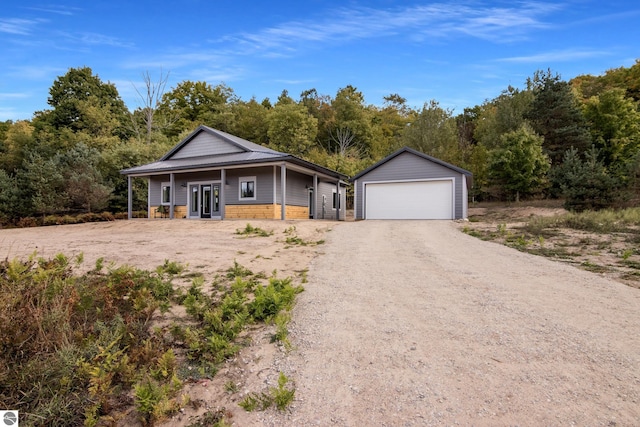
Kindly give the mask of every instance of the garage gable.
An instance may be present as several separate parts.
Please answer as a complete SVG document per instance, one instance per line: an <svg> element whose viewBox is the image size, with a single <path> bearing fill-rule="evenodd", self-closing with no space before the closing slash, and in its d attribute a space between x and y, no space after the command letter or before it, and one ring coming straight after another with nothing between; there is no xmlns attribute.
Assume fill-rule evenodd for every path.
<svg viewBox="0 0 640 427"><path fill-rule="evenodd" d="M450 219L465 218L467 214L467 189L472 176L470 172L409 148L405 147L358 174L353 179L355 190L354 211L356 219Z"/></svg>

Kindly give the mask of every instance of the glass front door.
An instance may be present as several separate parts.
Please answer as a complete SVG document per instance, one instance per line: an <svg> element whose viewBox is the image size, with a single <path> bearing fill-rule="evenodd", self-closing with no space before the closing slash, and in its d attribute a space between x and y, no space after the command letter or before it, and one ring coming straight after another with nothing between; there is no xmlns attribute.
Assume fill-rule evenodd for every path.
<svg viewBox="0 0 640 427"><path fill-rule="evenodd" d="M212 200L212 185L201 185L201 201L200 218L211 218Z"/></svg>
<svg viewBox="0 0 640 427"><path fill-rule="evenodd" d="M221 185L217 183L191 183L189 186L189 218L207 218L220 217L221 199Z"/></svg>

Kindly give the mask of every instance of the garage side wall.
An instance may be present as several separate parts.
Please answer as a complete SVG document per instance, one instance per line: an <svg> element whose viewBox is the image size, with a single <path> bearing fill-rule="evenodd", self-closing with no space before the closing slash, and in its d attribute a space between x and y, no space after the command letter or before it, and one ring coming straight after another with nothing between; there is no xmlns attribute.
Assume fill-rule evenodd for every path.
<svg viewBox="0 0 640 427"><path fill-rule="evenodd" d="M364 183L374 181L378 182L383 181L397 181L429 179L448 178L455 178L455 183L454 196L455 204L454 215L457 220L466 217L466 212L464 208L464 192L463 181L465 181L464 175L454 170L422 158L410 153L405 152L392 159L372 170L365 175L359 177L355 183L355 219L364 219Z"/></svg>

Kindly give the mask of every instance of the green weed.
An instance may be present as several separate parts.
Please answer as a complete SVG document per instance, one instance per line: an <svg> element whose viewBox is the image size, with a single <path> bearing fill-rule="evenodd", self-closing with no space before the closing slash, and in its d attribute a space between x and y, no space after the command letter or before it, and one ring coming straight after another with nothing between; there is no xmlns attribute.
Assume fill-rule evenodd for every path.
<svg viewBox="0 0 640 427"><path fill-rule="evenodd" d="M254 227L249 223L247 223L244 229L236 229L236 234L241 235L248 237L256 236L261 237L267 237L273 235L273 231L269 231L262 229L258 227Z"/></svg>
<svg viewBox="0 0 640 427"><path fill-rule="evenodd" d="M283 411L293 402L295 395L295 389L287 387L289 380L282 371L279 375L278 386L269 388L267 392L255 393L251 393L244 398L239 404L244 410L251 412L257 409L261 410L265 410L274 405L275 405L278 410Z"/></svg>

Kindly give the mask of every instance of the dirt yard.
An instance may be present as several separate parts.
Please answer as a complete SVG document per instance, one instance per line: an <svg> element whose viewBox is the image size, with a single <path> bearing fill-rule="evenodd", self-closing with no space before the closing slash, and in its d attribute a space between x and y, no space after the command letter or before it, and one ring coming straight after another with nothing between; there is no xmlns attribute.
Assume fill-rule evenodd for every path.
<svg viewBox="0 0 640 427"><path fill-rule="evenodd" d="M462 224L444 221L285 222L251 221L252 225L275 230L273 237L241 239L232 232L246 223L177 221L135 221L21 230L0 230L0 256L31 254L36 245L40 255L83 253L88 269L97 258L152 269L166 259L190 264L189 268L211 277L230 266L234 259L253 270L269 272L275 268L283 275L295 275L310 265L305 291L299 295L290 327L293 350L287 354L268 342L268 334L257 334L254 342L224 367L214 381L190 384L188 390L203 401L203 408L226 408L234 425L307 426L528 425L640 425L640 291L597 274L466 235L460 231ZM294 381L297 396L289 411L244 412L237 404L244 394L275 385L280 370ZM294 225L300 238L327 241L322 245L286 247L283 230ZM166 425L185 425L195 410L189 410ZM236 394L225 393L223 386L230 378L240 386Z"/></svg>

